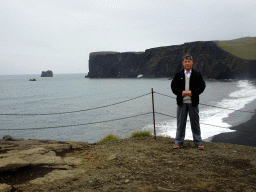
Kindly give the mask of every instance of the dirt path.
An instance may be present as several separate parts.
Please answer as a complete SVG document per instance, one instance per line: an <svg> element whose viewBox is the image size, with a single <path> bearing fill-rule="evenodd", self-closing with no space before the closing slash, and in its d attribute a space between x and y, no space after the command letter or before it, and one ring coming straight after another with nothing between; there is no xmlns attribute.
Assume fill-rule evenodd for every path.
<svg viewBox="0 0 256 192"><path fill-rule="evenodd" d="M7 181L14 187L13 191L93 191L143 191L147 192L152 191L244 191L256 191L256 147L252 147L219 143L204 143L205 150L197 150L192 141L185 141L182 149L176 150L172 149L175 140L169 138L159 137L156 142L153 138L143 138L125 139L101 144L91 145L87 150L76 150L62 155L68 157L74 157L82 159L82 164L74 167L74 169L84 170L84 172L74 179L65 179L50 181L46 184L40 185L35 185L28 183L29 180L47 175L51 173L52 169L40 168L30 168L23 172L12 176L12 180ZM17 177L28 178L18 181Z"/></svg>

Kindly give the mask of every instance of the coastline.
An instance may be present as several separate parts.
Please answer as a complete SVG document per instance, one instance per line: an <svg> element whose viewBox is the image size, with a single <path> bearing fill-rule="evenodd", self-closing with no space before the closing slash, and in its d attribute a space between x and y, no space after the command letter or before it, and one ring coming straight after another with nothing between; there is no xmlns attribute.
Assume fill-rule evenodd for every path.
<svg viewBox="0 0 256 192"><path fill-rule="evenodd" d="M248 113L237 111L235 111L230 114L229 113L229 117L223 119L223 121L231 125L232 125L231 130L237 130L234 132L229 132L223 133L216 135L211 138L209 138L210 142L219 143L217 142L242 145L251 146L256 146L256 113ZM243 111L249 110L247 111L255 111L256 109L255 105L256 103L256 99L251 102L245 105L243 109L239 109Z"/></svg>

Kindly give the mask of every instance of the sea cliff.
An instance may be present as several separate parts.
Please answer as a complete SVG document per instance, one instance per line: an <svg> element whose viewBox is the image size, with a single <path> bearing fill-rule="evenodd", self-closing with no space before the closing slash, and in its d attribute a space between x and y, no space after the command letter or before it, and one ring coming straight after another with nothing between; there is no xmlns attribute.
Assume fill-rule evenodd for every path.
<svg viewBox="0 0 256 192"><path fill-rule="evenodd" d="M88 78L135 78L139 75L143 75L143 77L152 78L173 77L175 73L182 69L182 56L186 53L190 53L194 58L194 64L193 68L201 73L205 78L218 79L256 79L256 59L245 59L232 54L224 50L213 41L197 41L199 42L184 43L186 44L147 49L145 52L125 52L121 53L117 52L91 52L89 58L89 69Z"/></svg>

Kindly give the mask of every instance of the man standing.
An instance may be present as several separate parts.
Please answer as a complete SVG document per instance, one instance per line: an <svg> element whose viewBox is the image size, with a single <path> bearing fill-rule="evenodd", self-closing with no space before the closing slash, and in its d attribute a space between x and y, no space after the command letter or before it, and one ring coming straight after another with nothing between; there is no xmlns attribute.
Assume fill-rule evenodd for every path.
<svg viewBox="0 0 256 192"><path fill-rule="evenodd" d="M184 68L181 72L176 73L171 83L171 88L173 92L177 97L176 99L178 107L177 108L177 127L174 149L178 149L182 147L184 141L185 135L185 131L187 119L187 114L189 114L193 136L193 140L195 145L198 149L204 149L202 142L201 134L199 120L199 110L198 106L199 102L199 96L204 90L206 86L204 81L200 73L192 69L193 64L193 60L192 56L187 54L182 59L182 63Z"/></svg>

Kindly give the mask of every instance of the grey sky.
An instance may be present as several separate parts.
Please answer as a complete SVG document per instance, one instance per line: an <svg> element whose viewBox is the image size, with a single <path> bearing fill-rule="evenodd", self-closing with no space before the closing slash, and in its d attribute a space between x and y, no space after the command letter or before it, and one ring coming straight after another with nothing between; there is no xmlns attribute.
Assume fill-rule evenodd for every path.
<svg viewBox="0 0 256 192"><path fill-rule="evenodd" d="M54 74L61 73L88 73L88 61L90 52L103 51L116 51L120 52L133 51L144 51L149 48L182 44L186 42L199 41L222 40L229 40L249 36L254 37L256 32L256 4L255 0L0 0L0 75L7 74L39 74L44 70L52 70Z"/></svg>

